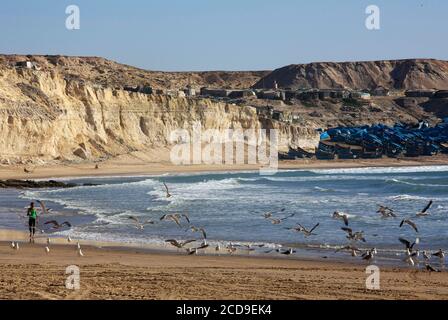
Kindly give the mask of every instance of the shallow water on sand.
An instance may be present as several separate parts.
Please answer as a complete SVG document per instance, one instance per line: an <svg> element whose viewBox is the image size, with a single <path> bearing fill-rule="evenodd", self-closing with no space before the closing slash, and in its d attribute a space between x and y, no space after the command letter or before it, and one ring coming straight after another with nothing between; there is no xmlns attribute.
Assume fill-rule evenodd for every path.
<svg viewBox="0 0 448 320"><path fill-rule="evenodd" d="M25 229L24 208L31 199L42 199L53 209L50 215L44 219L70 220L74 228L57 232L57 234L92 240L140 243L161 243L168 238L187 239L201 236L186 231L186 222L181 228L171 221L158 221L162 215L168 213L188 213L192 224L206 228L209 242L251 242L300 247L326 248L330 249L347 243L346 234L340 229L343 221L331 219L335 209L349 213L350 227L357 231L364 231L367 242L359 245L366 248L375 247L393 256L404 247L397 240L401 236L413 241L418 235L421 248L434 250L448 247L448 166L431 167L375 168L318 170L294 170L280 171L274 176L260 176L258 172L211 173L129 177L88 178L66 179L76 183L97 183L101 185L61 189L22 191L8 190L0 191L0 228ZM315 231L316 235L306 238L302 235L286 229L299 223L310 229L319 221L320 225ZM378 204L383 204L395 209L398 218L384 220L376 212ZM280 218L296 214L278 225L274 225L262 217L263 212L278 211L284 208L283 212L273 215ZM144 220L151 219L158 222L139 231L129 220L130 214ZM408 226L399 229L400 220L405 217L411 217L419 227L418 234ZM430 199L434 201L428 217L416 218L415 213L424 208ZM173 196L166 199L163 182L167 183Z"/></svg>

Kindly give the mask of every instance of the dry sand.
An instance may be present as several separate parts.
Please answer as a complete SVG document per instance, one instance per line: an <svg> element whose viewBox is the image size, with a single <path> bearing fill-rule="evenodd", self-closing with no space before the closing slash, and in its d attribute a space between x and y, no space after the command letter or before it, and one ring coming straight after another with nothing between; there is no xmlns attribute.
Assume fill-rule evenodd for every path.
<svg viewBox="0 0 448 320"><path fill-rule="evenodd" d="M52 244L50 253L46 254L44 249L46 245L41 238L40 243L30 244L23 242L18 251L11 249L9 242L0 242L0 299L206 299L378 299L448 299L448 272L432 273L408 269L388 268L381 268L380 279L381 290L367 290L365 284L367 275L363 264L355 265L346 263L324 262L282 258L275 255L264 257L247 257L223 255L193 256L175 253L150 251L137 248L111 247L81 244L85 257L78 257L75 243L67 244ZM66 268L74 264L80 268L80 290L76 291L65 288ZM26 238L26 234L2 231L1 238Z"/></svg>
<svg viewBox="0 0 448 320"><path fill-rule="evenodd" d="M167 161L161 161L153 162L143 161L134 156L121 156L114 159L99 163L99 169L95 169L95 163L85 163L60 165L53 165L33 167L27 166L28 169L32 170L32 173L24 173L24 166L0 166L0 179L31 179L88 176L132 175L149 175L154 174L177 173L205 172L212 171L229 171L258 170L260 166L254 165L204 165L176 166ZM448 165L448 156L444 155L439 156L399 159L388 158L378 159L336 160L331 161L306 159L290 161L279 161L279 169L321 169L344 168L371 167L384 167Z"/></svg>

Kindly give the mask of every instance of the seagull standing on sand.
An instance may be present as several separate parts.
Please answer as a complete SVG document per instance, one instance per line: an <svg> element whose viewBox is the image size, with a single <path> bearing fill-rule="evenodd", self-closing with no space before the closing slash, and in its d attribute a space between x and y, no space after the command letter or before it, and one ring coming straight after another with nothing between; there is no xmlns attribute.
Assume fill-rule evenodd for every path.
<svg viewBox="0 0 448 320"><path fill-rule="evenodd" d="M67 241L70 243L72 240L70 236L68 236Z"/></svg>
<svg viewBox="0 0 448 320"><path fill-rule="evenodd" d="M423 210L417 213L416 216L419 217L428 216L430 213L428 211L431 207L433 203L433 200L430 200L430 201Z"/></svg>
<svg viewBox="0 0 448 320"><path fill-rule="evenodd" d="M18 251L19 249L19 244L17 241L15 244L15 250Z"/></svg>
<svg viewBox="0 0 448 320"><path fill-rule="evenodd" d="M15 249L15 245L16 246L14 242L11 242L10 248L11 247L13 249Z"/></svg>
<svg viewBox="0 0 448 320"><path fill-rule="evenodd" d="M428 265L427 263L425 267L427 271L432 272L441 272L440 270L435 268L429 264Z"/></svg>
<svg viewBox="0 0 448 320"><path fill-rule="evenodd" d="M78 256L83 257L84 255L80 247L79 247L77 251L78 252Z"/></svg>
<svg viewBox="0 0 448 320"><path fill-rule="evenodd" d="M368 250L364 253L363 253L361 257L362 257L362 259L367 261L369 262L374 258L377 253L377 249L376 248L372 248L374 249Z"/></svg>
<svg viewBox="0 0 448 320"><path fill-rule="evenodd" d="M348 216L346 213L335 211L332 216L334 220L335 219L341 219L343 220L345 225L347 226L349 225Z"/></svg>
<svg viewBox="0 0 448 320"><path fill-rule="evenodd" d="M47 245L45 248L46 253L48 254L50 251L49 247Z"/></svg>

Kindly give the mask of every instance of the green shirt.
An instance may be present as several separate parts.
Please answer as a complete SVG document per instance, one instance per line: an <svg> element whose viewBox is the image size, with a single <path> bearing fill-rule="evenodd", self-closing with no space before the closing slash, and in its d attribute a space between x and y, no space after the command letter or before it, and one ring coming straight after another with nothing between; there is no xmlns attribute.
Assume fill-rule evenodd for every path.
<svg viewBox="0 0 448 320"><path fill-rule="evenodd" d="M36 219L37 217L37 211L33 208L29 208L28 211L28 216L33 219Z"/></svg>

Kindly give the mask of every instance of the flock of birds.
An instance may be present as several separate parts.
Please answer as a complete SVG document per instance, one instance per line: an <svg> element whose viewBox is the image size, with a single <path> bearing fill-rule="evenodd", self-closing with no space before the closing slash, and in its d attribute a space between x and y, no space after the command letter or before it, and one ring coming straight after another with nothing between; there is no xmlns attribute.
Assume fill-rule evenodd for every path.
<svg viewBox="0 0 448 320"><path fill-rule="evenodd" d="M48 226L50 230L55 230L53 231L59 230L65 227L71 228L72 224L68 221L65 221L61 223L54 219L44 222L44 226ZM37 200L41 208L41 214L47 215L54 210L50 208L46 208L45 204L42 200ZM46 241L46 245L44 248L45 253L49 254L51 250L50 249L52 241L50 237L47 237ZM76 244L76 251L79 258L84 256L79 240ZM18 251L20 250L20 243L17 241L12 241L10 245L11 249ZM36 230L38 230L40 234L44 235L46 232L46 230L36 225ZM72 243L72 239L68 235L67 240L68 243ZM34 243L34 239L30 239L30 242ZM21 218L28 218L24 216L21 216ZM29 207L25 207L26 209Z"/></svg>
<svg viewBox="0 0 448 320"><path fill-rule="evenodd" d="M349 227L349 214L339 211L335 211L332 215L333 219L341 220L344 224L340 229L345 232L349 243L336 249L336 252L347 251L354 257L360 255L362 259L369 262L375 258L378 254L378 250L375 248L363 250L358 248L356 244L359 242L366 243L367 241L363 231L356 231ZM440 266L444 267L445 252L441 249L435 252L430 252L426 250L420 251L417 247L421 241L418 237L412 242L400 236L398 241L405 246L403 261L412 266L418 265L421 261L419 260L421 252L424 261L426 270L433 272L441 272L439 269L430 264L431 260L438 258ZM262 215L264 219L269 220L272 224L277 225L294 216L294 214L283 217L276 216L286 210L282 209L276 213L268 212ZM319 227L320 223L318 223L311 228L307 228L300 224L294 227L284 228L291 231L302 233L304 237L309 237L315 235L314 231ZM396 218L398 217L394 210L380 204L377 211L383 219ZM418 234L419 230L417 223L410 218L412 217L408 217L401 220L398 228L402 228L407 225ZM432 199L423 209L415 214L415 218L422 218L430 215L430 210L433 204ZM278 252L284 254L291 254L295 252L292 248L285 251L277 250Z"/></svg>
<svg viewBox="0 0 448 320"><path fill-rule="evenodd" d="M201 235L200 239L179 240L175 239L168 239L164 241L178 250L183 250L189 255L195 255L211 246L207 242L207 233L204 227L196 226L192 224L189 216L185 213L170 213L162 215L159 219L159 223L163 221L173 223L186 232L197 233ZM341 230L345 232L348 244L337 248L336 252L347 251L354 257L360 256L364 261L371 262L378 254L377 248L365 249L360 249L357 245L358 242L366 243L367 241L363 231L356 231L349 227L349 214L339 211L335 211L332 215L333 219L341 220L343 223ZM435 252L430 252L426 250L420 251L417 247L420 242L418 236L413 242L401 237L397 240L405 247L403 261L412 266L420 264L420 252L423 257L426 270L433 272L441 272L439 269L430 264L431 260L437 258L439 259L440 266L444 267L445 252L441 249ZM222 247L219 243L215 247L216 252L226 251L231 254L235 253L238 250L243 250L252 251L256 248L263 248L266 244L237 244L231 242ZM274 225L280 225L289 219L295 216L295 214L285 215L286 207L280 210L267 212L262 214L262 218ZM300 224L292 227L285 227L284 229L302 234L306 238L316 235L316 231L321 223L317 223L313 226L308 228ZM127 219L132 221L133 226L139 230L144 230L147 225L154 225L158 222L151 220L141 221L138 217L130 216ZM384 205L379 205L377 212L384 219L396 218L398 217L394 210ZM50 220L43 224L49 226L54 230L58 230L65 227L72 227L71 223L67 221L60 223L56 220ZM401 220L398 228L402 228L407 225L418 234L419 230L417 223L409 217ZM270 253L274 251L283 255L290 255L296 252L293 248L284 248L281 246L264 251L264 253ZM430 201L423 209L415 214L415 218L421 218L430 215L430 210L434 201ZM163 182L166 198L173 197L166 183ZM42 209L42 213L49 213L52 209L47 209L42 201L38 201ZM47 237L47 244L45 247L45 252L50 254L50 247L51 239ZM20 247L19 242L11 242L11 248L18 251ZM84 256L79 242L77 242L76 249L79 256ZM70 244L73 240L68 236L67 240ZM41 229L41 233L45 233L45 230Z"/></svg>

